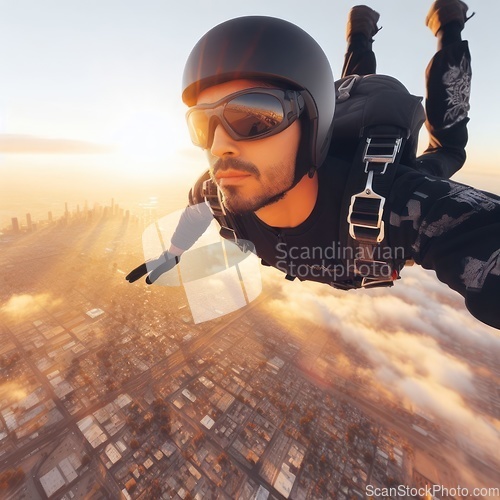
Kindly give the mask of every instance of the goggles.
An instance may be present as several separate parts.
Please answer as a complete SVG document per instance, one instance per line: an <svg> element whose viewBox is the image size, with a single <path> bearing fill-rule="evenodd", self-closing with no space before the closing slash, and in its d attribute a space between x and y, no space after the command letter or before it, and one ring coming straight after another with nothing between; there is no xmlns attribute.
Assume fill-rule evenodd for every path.
<svg viewBox="0 0 500 500"><path fill-rule="evenodd" d="M263 88L252 88L233 93L214 103L196 105L188 110L186 117L192 142L203 149L207 149L211 146L216 125L221 124L232 139L238 141L259 139L275 135L287 128L298 118L305 107L305 103L300 91Z"/></svg>

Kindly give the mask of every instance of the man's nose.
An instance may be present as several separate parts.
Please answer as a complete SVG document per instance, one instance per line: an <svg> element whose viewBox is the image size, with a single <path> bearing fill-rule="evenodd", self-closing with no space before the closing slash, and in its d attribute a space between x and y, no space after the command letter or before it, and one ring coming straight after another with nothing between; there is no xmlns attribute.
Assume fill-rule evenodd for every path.
<svg viewBox="0 0 500 500"><path fill-rule="evenodd" d="M217 124L217 125L214 131L212 144L210 148L211 155L221 158L225 156L235 156L239 155L239 148L237 142L233 139L229 135L221 124Z"/></svg>

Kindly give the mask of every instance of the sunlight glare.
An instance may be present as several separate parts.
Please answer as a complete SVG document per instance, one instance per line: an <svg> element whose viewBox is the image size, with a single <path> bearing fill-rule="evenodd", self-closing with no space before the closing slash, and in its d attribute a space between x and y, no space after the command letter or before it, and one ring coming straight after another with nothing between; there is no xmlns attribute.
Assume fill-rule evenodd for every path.
<svg viewBox="0 0 500 500"><path fill-rule="evenodd" d="M144 162L158 162L166 159L183 147L190 144L188 132L184 125L184 116L171 115L150 111L141 111L129 115L122 123L111 139L116 148L116 154L125 159Z"/></svg>

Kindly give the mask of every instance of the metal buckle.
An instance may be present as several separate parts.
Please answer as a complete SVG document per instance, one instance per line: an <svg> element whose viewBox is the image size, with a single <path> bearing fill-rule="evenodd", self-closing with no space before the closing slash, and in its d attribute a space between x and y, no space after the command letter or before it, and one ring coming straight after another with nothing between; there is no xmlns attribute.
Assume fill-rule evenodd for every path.
<svg viewBox="0 0 500 500"><path fill-rule="evenodd" d="M369 173L368 167L370 163L384 163L383 170L379 172L382 176L386 172L388 164L394 163L401 146L402 138L396 138L386 139L393 142L372 142L373 138L367 137L366 143L363 154L363 160L365 163L365 173ZM369 148L379 150L389 148L389 153L378 154L371 153ZM382 137L375 140L384 140Z"/></svg>
<svg viewBox="0 0 500 500"><path fill-rule="evenodd" d="M350 93L353 87L362 77L358 75L352 75L347 77L345 81L341 84L337 90L337 100L336 98L337 103L341 103L350 98Z"/></svg>
<svg viewBox="0 0 500 500"><path fill-rule="evenodd" d="M355 271L357 275L368 278L385 279L391 279L393 271L392 266L386 261L381 261L369 259L354 259L355 267Z"/></svg>
<svg viewBox="0 0 500 500"><path fill-rule="evenodd" d="M389 287L394 285L394 280L390 279L382 278L375 278L365 277L364 279L363 277L361 284L361 288L366 288L385 287Z"/></svg>
<svg viewBox="0 0 500 500"><path fill-rule="evenodd" d="M226 226L221 226L219 233L223 238L228 240L231 241L231 240L236 244L238 244L239 240L234 230Z"/></svg>
<svg viewBox="0 0 500 500"><path fill-rule="evenodd" d="M212 194L209 188L212 184L212 183L211 179L208 179L204 181L202 185L202 196L205 198L211 195Z"/></svg>
<svg viewBox="0 0 500 500"><path fill-rule="evenodd" d="M369 171L366 185L363 191L352 196L347 219L349 226L349 233L352 238L356 240L360 238L355 233L355 227L373 229L377 229L379 230L377 235L364 238L370 241L373 240L380 243L384 238L384 223L382 219L383 209L385 202L385 198L379 195L373 191L372 183L374 173L373 171ZM379 202L375 212L370 214L370 211L362 212L355 212L355 205L357 200L375 200ZM375 221L363 220L363 216L370 215L377 218ZM370 209L374 207L366 207Z"/></svg>

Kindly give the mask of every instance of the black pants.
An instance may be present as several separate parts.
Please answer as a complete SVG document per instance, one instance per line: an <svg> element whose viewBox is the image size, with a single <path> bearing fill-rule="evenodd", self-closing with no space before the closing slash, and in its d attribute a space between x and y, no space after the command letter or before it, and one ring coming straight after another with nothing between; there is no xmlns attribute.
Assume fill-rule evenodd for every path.
<svg viewBox="0 0 500 500"><path fill-rule="evenodd" d="M444 178L449 178L464 165L466 157L465 148L468 138L467 130L471 75L471 58L467 41L459 41L445 46L435 54L426 69L426 96L425 105L427 118L426 125L430 138L428 147L421 156L417 157L414 165L419 171ZM354 35L349 43L344 61L342 77L354 74L364 75L376 73L376 60L371 41L362 36Z"/></svg>

